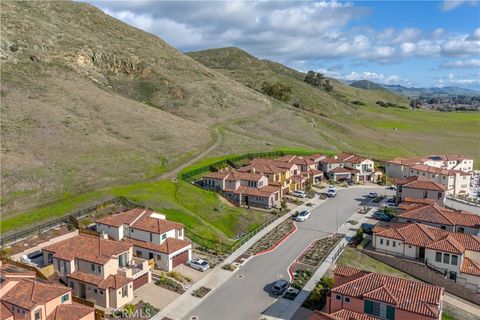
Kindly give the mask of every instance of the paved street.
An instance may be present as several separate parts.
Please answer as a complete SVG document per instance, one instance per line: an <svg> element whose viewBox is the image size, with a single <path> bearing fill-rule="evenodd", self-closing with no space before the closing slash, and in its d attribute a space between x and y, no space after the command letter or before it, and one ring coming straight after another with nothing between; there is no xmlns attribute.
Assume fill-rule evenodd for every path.
<svg viewBox="0 0 480 320"><path fill-rule="evenodd" d="M335 232L337 227L337 202L339 209L339 225L344 224L359 207L367 204L371 200L365 197L371 191L376 191L382 194L385 189L359 188L351 188L338 191L337 198L331 199L312 210L311 218L303 223L297 223L298 229L293 235L273 252L254 257L249 261L231 278L210 295L195 309L185 319L195 317L199 320L206 319L259 319L271 305L275 303L278 298L270 294L271 283L282 277L288 279L288 267L312 241Z"/></svg>

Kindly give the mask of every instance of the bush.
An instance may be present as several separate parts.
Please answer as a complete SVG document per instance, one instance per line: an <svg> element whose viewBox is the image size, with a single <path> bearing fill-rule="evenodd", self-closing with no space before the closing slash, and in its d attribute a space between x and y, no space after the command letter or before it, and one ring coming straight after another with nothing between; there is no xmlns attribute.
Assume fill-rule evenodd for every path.
<svg viewBox="0 0 480 320"><path fill-rule="evenodd" d="M288 102L290 99L290 95L292 91L292 88L282 83L278 82L272 83L265 81L264 83L263 81L261 88L261 92L276 99L284 102Z"/></svg>
<svg viewBox="0 0 480 320"><path fill-rule="evenodd" d="M349 220L346 222L352 225L354 225L358 224L358 221L354 220Z"/></svg>
<svg viewBox="0 0 480 320"><path fill-rule="evenodd" d="M358 243L362 242L364 237L364 234L362 229L360 227L356 232L355 237Z"/></svg>
<svg viewBox="0 0 480 320"><path fill-rule="evenodd" d="M222 266L222 269L233 272L234 270L235 272L236 268L233 264L226 264Z"/></svg>
<svg viewBox="0 0 480 320"><path fill-rule="evenodd" d="M316 309L321 310L324 306L326 302L326 298L328 293L333 286L334 280L331 278L322 277L310 294L307 298L302 306L309 309L314 310Z"/></svg>

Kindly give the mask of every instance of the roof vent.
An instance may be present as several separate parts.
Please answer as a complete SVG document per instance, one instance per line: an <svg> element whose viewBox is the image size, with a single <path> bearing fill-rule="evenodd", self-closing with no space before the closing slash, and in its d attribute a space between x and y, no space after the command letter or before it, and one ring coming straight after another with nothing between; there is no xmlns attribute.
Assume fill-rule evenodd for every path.
<svg viewBox="0 0 480 320"><path fill-rule="evenodd" d="M166 219L166 216L158 213L156 213L155 212L151 214L150 217L155 219L164 220Z"/></svg>

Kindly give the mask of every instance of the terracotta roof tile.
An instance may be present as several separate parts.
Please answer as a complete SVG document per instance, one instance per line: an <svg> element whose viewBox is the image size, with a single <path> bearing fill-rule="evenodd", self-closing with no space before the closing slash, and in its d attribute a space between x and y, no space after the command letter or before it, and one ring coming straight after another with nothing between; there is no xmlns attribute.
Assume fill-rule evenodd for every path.
<svg viewBox="0 0 480 320"><path fill-rule="evenodd" d="M334 319L351 320L379 320L376 317L368 315L369 314L360 313L345 309L342 309L338 311L331 314L331 315L337 317Z"/></svg>
<svg viewBox="0 0 480 320"><path fill-rule="evenodd" d="M476 276L480 276L480 263L477 262L469 258L465 257L464 256L460 271L462 273L470 274Z"/></svg>
<svg viewBox="0 0 480 320"><path fill-rule="evenodd" d="M71 274L67 275L67 278L76 280L92 284L102 289L113 288L118 289L129 283L133 281L133 279L129 278L119 275L110 275L104 279L102 277L89 274L82 272L76 271Z"/></svg>
<svg viewBox="0 0 480 320"><path fill-rule="evenodd" d="M285 156L277 159L275 160L278 161L293 163L298 165L302 165L306 166L315 165L316 163L308 157L296 156L287 156L289 155Z"/></svg>
<svg viewBox="0 0 480 320"><path fill-rule="evenodd" d="M98 223L118 227L124 224L137 229L158 234L161 234L171 230L184 228L183 224L155 217L155 212L145 209L136 208L131 210L111 215L96 221Z"/></svg>
<svg viewBox="0 0 480 320"><path fill-rule="evenodd" d="M433 181L420 179L417 177L418 178L414 181L408 182L404 184L403 183L403 188L408 188L425 190L440 191L445 191L446 187L442 184L434 182Z"/></svg>
<svg viewBox="0 0 480 320"><path fill-rule="evenodd" d="M123 242L105 239L96 236L84 234L80 234L70 238L45 247L42 250L48 251L54 253L54 257L64 260L70 261L76 258L83 260L100 264L105 264L114 256L116 256L130 249L131 245Z"/></svg>
<svg viewBox="0 0 480 320"><path fill-rule="evenodd" d="M70 288L63 286L50 283L46 283L29 279L22 279L12 288L3 295L1 299L6 302L28 310L31 310L39 304L45 304L65 294L70 292Z"/></svg>
<svg viewBox="0 0 480 320"><path fill-rule="evenodd" d="M425 247L427 248L444 252L447 252L457 254L461 254L465 251L465 247L456 240L450 235L443 239L433 243Z"/></svg>
<svg viewBox="0 0 480 320"><path fill-rule="evenodd" d="M90 315L90 319L94 319L94 308L79 304L75 303L70 304L62 304L58 305L54 311L48 315L47 320L78 320Z"/></svg>
<svg viewBox="0 0 480 320"><path fill-rule="evenodd" d="M257 188L242 186L241 186L234 191L235 194L242 194L251 196L264 197L269 197L276 192L278 192L278 188L266 188L268 187Z"/></svg>
<svg viewBox="0 0 480 320"><path fill-rule="evenodd" d="M342 320L342 319L332 315L322 312L318 310L315 310L313 314L312 313L308 319L309 320Z"/></svg>
<svg viewBox="0 0 480 320"><path fill-rule="evenodd" d="M345 173L354 173L359 171L355 169L351 169L342 167L339 166L330 171L330 173L336 173L340 174Z"/></svg>
<svg viewBox="0 0 480 320"><path fill-rule="evenodd" d="M2 320L13 319L13 314L11 310L2 302L1 301L0 310L0 319Z"/></svg>
<svg viewBox="0 0 480 320"><path fill-rule="evenodd" d="M260 172L264 174L276 174L284 172L285 170L269 164L264 164L257 163L253 164L250 164L246 166L242 167L237 170L239 172L251 172L255 171L256 172Z"/></svg>
<svg viewBox="0 0 480 320"><path fill-rule="evenodd" d="M192 244L187 241L174 238L168 238L161 244L151 243L129 238L127 238L123 241L130 243L134 246L151 250L157 252L165 253L166 254L170 254L177 251L187 247Z"/></svg>
<svg viewBox="0 0 480 320"><path fill-rule="evenodd" d="M220 171L218 172L212 172L207 174L203 176L203 178L220 179L222 180L226 178L229 174L229 172L227 171Z"/></svg>
<svg viewBox="0 0 480 320"><path fill-rule="evenodd" d="M456 211L443 207L442 207L435 204L431 205L418 206L403 213L397 217L423 222L427 222L452 226L456 225L476 228L480 228L480 216L469 212L463 211Z"/></svg>
<svg viewBox="0 0 480 320"><path fill-rule="evenodd" d="M365 275L339 285L335 284L331 291L332 293L336 293L353 297L369 297L375 300L393 304L399 309L431 317L438 317L440 310L440 306L444 290L443 288L423 283L399 278L376 273L366 273Z"/></svg>

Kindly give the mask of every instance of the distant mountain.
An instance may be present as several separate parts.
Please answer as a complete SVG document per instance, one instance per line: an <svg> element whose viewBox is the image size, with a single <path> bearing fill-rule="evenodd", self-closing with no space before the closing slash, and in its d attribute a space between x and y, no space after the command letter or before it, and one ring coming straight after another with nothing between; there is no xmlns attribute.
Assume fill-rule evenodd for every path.
<svg viewBox="0 0 480 320"><path fill-rule="evenodd" d="M355 81L351 83L350 82L350 86L363 89L370 90L385 90L385 88L381 85L371 81L367 80L358 80L360 81Z"/></svg>
<svg viewBox="0 0 480 320"><path fill-rule="evenodd" d="M383 85L383 87L391 91L400 95L411 97L428 96L455 96L462 95L469 96L480 95L480 91L466 88L449 86L450 87L436 87L424 88L406 87L399 85Z"/></svg>

